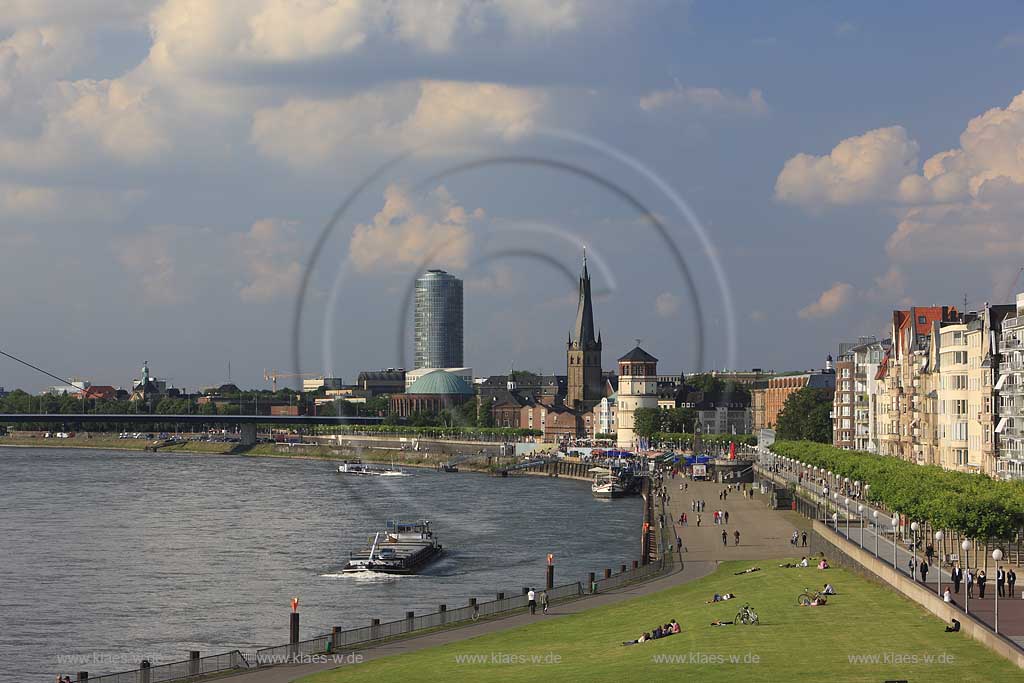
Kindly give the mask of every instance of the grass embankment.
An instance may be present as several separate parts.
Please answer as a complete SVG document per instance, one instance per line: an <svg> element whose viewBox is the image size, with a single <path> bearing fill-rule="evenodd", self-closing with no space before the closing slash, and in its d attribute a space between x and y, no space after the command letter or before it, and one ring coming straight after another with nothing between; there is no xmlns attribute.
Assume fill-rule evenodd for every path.
<svg viewBox="0 0 1024 683"><path fill-rule="evenodd" d="M982 682L1022 680L1020 669L961 634L944 634L944 624L912 602L845 570L778 569L779 560L758 563L763 571L735 577L733 573L751 566L749 562L727 562L706 578L652 595L563 617L537 617L537 623L444 646L340 668L303 678L301 683L330 683L360 680L393 681L430 679L449 681L627 681L672 680L729 681L746 680L791 682L808 680L877 681L891 679ZM840 593L822 607L797 607L796 597L805 587L820 588L827 578ZM638 645L621 645L675 617L684 626L681 634ZM731 620L747 600L758 611L762 625L710 627L712 619ZM711 605L704 604L714 593L736 592L738 599Z"/></svg>

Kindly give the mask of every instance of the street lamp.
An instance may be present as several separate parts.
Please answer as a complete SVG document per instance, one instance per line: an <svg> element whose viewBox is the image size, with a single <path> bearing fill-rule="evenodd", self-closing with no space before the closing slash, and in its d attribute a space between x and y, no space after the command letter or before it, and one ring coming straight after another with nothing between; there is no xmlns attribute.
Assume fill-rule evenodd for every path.
<svg viewBox="0 0 1024 683"><path fill-rule="evenodd" d="M838 512L834 512L832 517L834 526L834 530L838 533Z"/></svg>
<svg viewBox="0 0 1024 683"><path fill-rule="evenodd" d="M963 552L966 566L965 568L967 573L970 574L969 561L969 551L972 549L972 545L969 539L965 539L961 544L961 548ZM965 593L965 613L969 614L969 595L970 587L969 585Z"/></svg>
<svg viewBox="0 0 1024 683"><path fill-rule="evenodd" d="M859 544L861 549L863 550L863 542L864 522L863 515L864 507L862 504L858 504L857 510L859 521L859 527L860 531L859 536Z"/></svg>
<svg viewBox="0 0 1024 683"><path fill-rule="evenodd" d="M828 503L829 489L826 485L822 490L822 495L824 500L825 506L825 515L827 520L828 512Z"/></svg>
<svg viewBox="0 0 1024 683"><path fill-rule="evenodd" d="M875 544L875 548L874 553L877 560L878 557L878 538L879 534L878 519L878 512L876 509L872 514L874 530Z"/></svg>
<svg viewBox="0 0 1024 683"><path fill-rule="evenodd" d="M897 561L897 551L896 542L897 530L899 523L899 517L898 513L893 516L891 521L893 529L893 560L894 570L898 570Z"/></svg>
<svg viewBox="0 0 1024 683"><path fill-rule="evenodd" d="M942 560L941 558L942 554L942 543L944 535L941 529L935 532L934 536L936 543L939 547L939 553L938 551L939 558L938 565L936 569L936 582L937 596L940 592L940 584Z"/></svg>
<svg viewBox="0 0 1024 683"><path fill-rule="evenodd" d="M998 633L998 602L1000 584L997 583L997 589L995 599L994 630L997 635ZM998 563L1003 559L1003 552L997 548L992 552L992 559L996 562L997 570L997 577L1000 570Z"/></svg>
<svg viewBox="0 0 1024 683"><path fill-rule="evenodd" d="M850 538L850 530L849 526L850 518L850 509L849 511L850 499L846 497L844 503L846 511L846 534L848 541Z"/></svg>
<svg viewBox="0 0 1024 683"><path fill-rule="evenodd" d="M917 563L917 557L916 553L917 547L917 533L920 527L919 523L915 521L911 523L911 528L913 535L913 556L912 579L916 580L916 573L918 568Z"/></svg>

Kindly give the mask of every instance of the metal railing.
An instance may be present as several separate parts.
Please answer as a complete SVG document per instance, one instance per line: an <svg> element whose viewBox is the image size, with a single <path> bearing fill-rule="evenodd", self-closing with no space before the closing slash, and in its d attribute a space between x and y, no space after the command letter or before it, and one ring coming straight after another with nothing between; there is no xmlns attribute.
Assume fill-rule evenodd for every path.
<svg viewBox="0 0 1024 683"><path fill-rule="evenodd" d="M254 665L238 649L227 653L155 666L147 668L87 678L90 683L162 683L192 678L232 670L249 668Z"/></svg>

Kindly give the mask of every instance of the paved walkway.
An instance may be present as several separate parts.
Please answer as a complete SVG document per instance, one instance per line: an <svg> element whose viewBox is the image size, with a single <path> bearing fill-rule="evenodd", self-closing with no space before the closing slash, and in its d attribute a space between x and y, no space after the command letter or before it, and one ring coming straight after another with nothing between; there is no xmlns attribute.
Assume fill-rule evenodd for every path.
<svg viewBox="0 0 1024 683"><path fill-rule="evenodd" d="M718 498L725 485L703 482L688 482L688 491L679 491L679 485L683 479L668 480L670 521L675 520L675 530L682 539L686 550L683 554L683 569L654 580L553 606L547 615L518 614L490 621L475 623L358 649L363 662L399 654L414 652L527 625L541 619L557 618L661 591L705 576L712 572L722 560L764 560L793 555L793 548L789 544L789 536L803 518L789 512L773 512L766 507L763 496L758 495L752 500L735 491L724 502ZM340 667L336 662L278 666L226 677L234 683L289 683L309 674ZM706 499L707 511L701 517L707 521L697 528L689 506L692 498ZM713 508L729 510L730 525L715 526L711 522ZM686 528L678 524L679 516L684 510L693 520ZM721 538L722 529L729 533L728 546L723 546ZM740 545L734 545L733 531L741 530Z"/></svg>

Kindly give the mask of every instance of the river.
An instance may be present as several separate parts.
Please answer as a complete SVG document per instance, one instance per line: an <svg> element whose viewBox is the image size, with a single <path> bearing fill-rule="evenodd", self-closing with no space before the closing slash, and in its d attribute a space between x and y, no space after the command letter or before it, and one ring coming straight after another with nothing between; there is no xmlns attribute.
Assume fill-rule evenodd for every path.
<svg viewBox="0 0 1024 683"><path fill-rule="evenodd" d="M134 668L144 656L155 664L185 659L189 650L200 650L203 655L287 643L289 599L299 596L303 639L327 632L333 626L354 627L403 617L408 609L424 613L467 604L468 598L493 599L496 591L516 593L525 585L543 585L546 553L555 553L556 585L585 578L587 572L616 566L637 557L642 506L638 497L606 502L593 499L586 482L525 476L504 479L469 473L447 474L410 468L408 478L345 477L326 461L228 456L163 455L70 449L0 448L0 682L53 681L54 674L87 670L93 675ZM447 553L420 575L367 580L338 574L349 552L392 517L429 519Z"/></svg>

